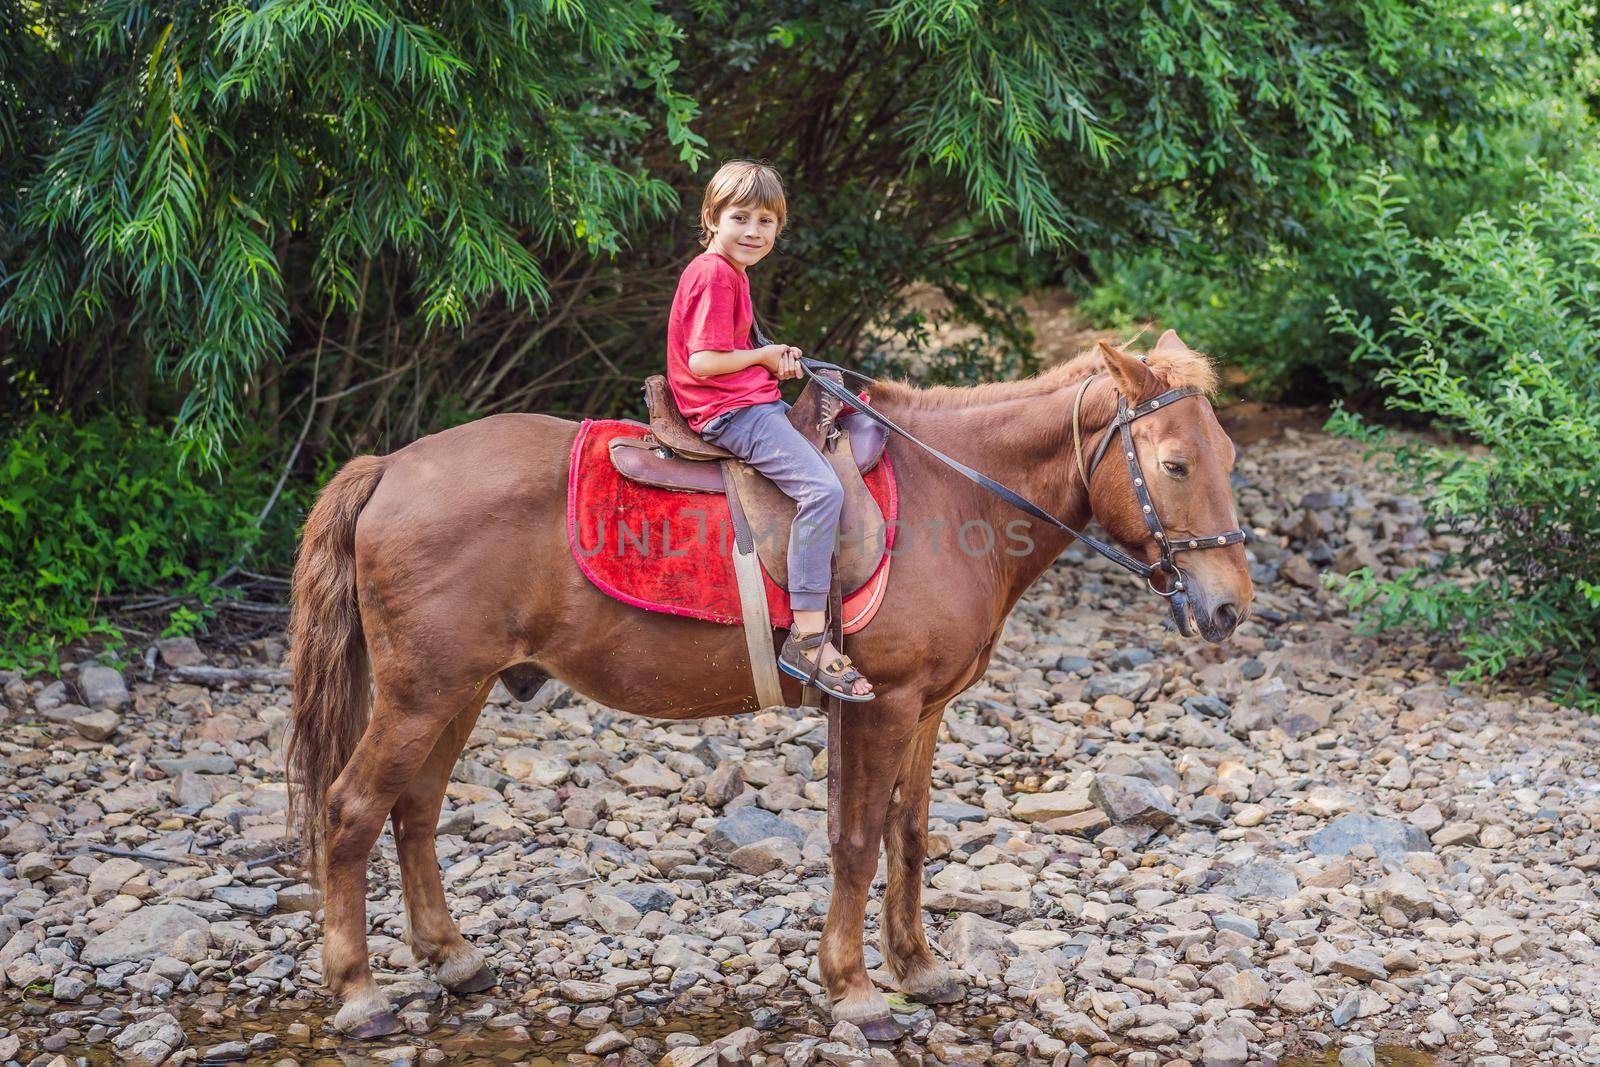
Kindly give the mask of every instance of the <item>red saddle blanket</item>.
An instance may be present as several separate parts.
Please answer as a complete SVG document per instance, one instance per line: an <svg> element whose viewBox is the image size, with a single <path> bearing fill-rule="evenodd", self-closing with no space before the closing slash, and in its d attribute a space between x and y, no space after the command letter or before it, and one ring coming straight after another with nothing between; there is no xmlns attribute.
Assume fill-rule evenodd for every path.
<svg viewBox="0 0 1600 1067"><path fill-rule="evenodd" d="M618 600L640 608L727 624L743 623L732 554L733 535L727 500L722 494L661 489L627 480L611 464L607 445L617 437L643 437L648 426L628 420L585 420L581 425L570 455L568 510L569 545L579 568L596 587ZM847 634L867 625L882 601L892 557L888 550L871 577L860 589L847 591L842 605ZM886 549L894 547L897 498L892 466L886 454L863 479L889 523L885 535ZM788 594L762 569L773 626L783 628L793 623Z"/></svg>

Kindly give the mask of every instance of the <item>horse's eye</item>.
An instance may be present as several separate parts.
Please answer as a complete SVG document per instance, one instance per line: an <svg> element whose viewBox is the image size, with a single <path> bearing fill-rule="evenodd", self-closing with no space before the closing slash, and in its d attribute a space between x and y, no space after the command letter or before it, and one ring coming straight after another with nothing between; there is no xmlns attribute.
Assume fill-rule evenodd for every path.
<svg viewBox="0 0 1600 1067"><path fill-rule="evenodd" d="M1187 476L1188 472L1188 467L1184 463L1172 461L1164 461L1163 466L1167 473L1177 478L1182 478Z"/></svg>

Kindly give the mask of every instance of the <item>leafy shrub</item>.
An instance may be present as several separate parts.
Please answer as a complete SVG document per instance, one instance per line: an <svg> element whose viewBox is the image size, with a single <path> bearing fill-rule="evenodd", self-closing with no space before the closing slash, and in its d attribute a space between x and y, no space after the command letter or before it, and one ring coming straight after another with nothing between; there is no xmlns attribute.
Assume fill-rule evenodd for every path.
<svg viewBox="0 0 1600 1067"><path fill-rule="evenodd" d="M1467 662L1459 677L1476 679L1530 663L1543 666L1561 698L1600 711L1600 373L1600 159L1590 159L1563 173L1542 172L1532 198L1499 215L1473 213L1446 238L1423 240L1399 221L1404 205L1395 174L1370 174L1361 197L1371 234L1363 267L1392 301L1392 310L1375 321L1334 300L1327 315L1335 332L1353 341L1356 365L1375 368L1390 408L1425 416L1462 443L1407 442L1340 409L1329 426L1368 442L1413 484L1437 530L1454 535L1455 548L1441 559L1381 581L1364 569L1342 581L1344 595L1378 628L1414 623L1457 639Z"/></svg>
<svg viewBox="0 0 1600 1067"><path fill-rule="evenodd" d="M33 371L61 403L181 415L219 463L235 429L296 418L297 397L318 397L307 453L396 444L438 427L435 410L608 412L633 398L638 380L661 367L661 317L687 252L707 167L728 156L764 154L790 182L792 230L755 284L775 337L844 360L871 346L873 323L898 319L908 285L964 288L979 304L1043 252L1178 245L1185 238L1252 250L1302 230L1330 186L1410 141L1449 154L1544 92L1553 71L1568 70L1591 0L1434 3L1260 0L1243 15L1237 5L825 0L761 4L490 0L46 3L0 0L0 375Z"/></svg>
<svg viewBox="0 0 1600 1067"><path fill-rule="evenodd" d="M54 669L63 646L93 633L115 648L125 642L122 628L110 617L129 594L159 591L183 598L169 610L166 633L189 632L224 592L211 584L250 549L252 565L283 568L291 558L295 523L307 491L290 487L258 529L256 520L276 481L271 467L259 462L265 443L250 438L242 441L241 461L225 478L202 473L192 454L196 444L173 440L170 428L107 414L81 424L45 412L11 427L0 450L0 668Z"/></svg>
<svg viewBox="0 0 1600 1067"><path fill-rule="evenodd" d="M1371 240L1370 178L1381 157L1407 173L1411 198L1389 206L1416 238L1448 237L1463 219L1482 212L1501 213L1531 194L1541 180L1540 158L1559 168L1579 159L1594 140L1593 117L1584 103L1600 77L1600 64L1591 47L1584 46L1565 77L1541 84L1530 76L1512 93L1501 114L1458 128L1450 138L1408 138L1331 176L1314 198L1299 202L1295 222L1265 241L1240 240L1225 231L1207 230L1166 248L1103 250L1088 255L1085 267L1067 269L1067 283L1081 294L1078 311L1087 324L1125 332L1149 320L1175 328L1243 371L1242 390L1260 398L1319 403L1336 395L1361 408L1381 401L1368 370L1350 361L1349 340L1330 329L1323 315L1330 293L1355 312L1380 317L1394 301L1395 293L1382 291L1370 260L1384 251ZM1550 42L1549 56L1564 54Z"/></svg>

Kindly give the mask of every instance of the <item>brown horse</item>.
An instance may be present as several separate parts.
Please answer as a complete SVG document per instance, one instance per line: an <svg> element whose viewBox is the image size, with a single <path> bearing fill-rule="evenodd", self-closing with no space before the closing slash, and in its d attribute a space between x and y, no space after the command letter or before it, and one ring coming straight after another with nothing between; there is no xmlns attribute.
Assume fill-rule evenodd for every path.
<svg viewBox="0 0 1600 1067"><path fill-rule="evenodd" d="M449 916L433 841L447 781L497 674L525 683L551 676L612 709L673 719L695 719L757 710L741 628L644 611L611 599L583 578L568 549L565 507L574 422L533 414L507 414L448 429L386 456L353 458L324 489L306 524L293 582L293 720L288 755L296 821L309 846L326 902L322 975L341 1005L334 1024L359 1038L391 1033L399 1025L368 969L364 890L369 854L387 819L393 819L410 946L457 993L486 989L495 979ZM943 708L982 677L1013 604L1070 542L1070 535L1022 514L895 436L887 444L899 482L901 530L886 600L873 622L851 638L849 653L876 684L877 701L845 710L841 744L828 754L842 772L839 832L832 851L834 883L818 963L836 1018L851 1020L875 1037L893 1036L887 1001L871 984L863 963L864 910L882 842L889 863L880 942L887 967L906 996L945 1003L962 995L956 980L930 953L920 912L932 756ZM1107 346L1035 378L952 389L879 382L871 396L878 409L914 435L1002 482L1075 527L1092 517L1136 559L1154 563L1158 555L1125 465L1108 461L1091 471L1087 491L1072 449L1075 398L1086 450L1108 431L1121 395L1130 405L1177 387L1214 388L1211 365L1168 332L1145 361ZM1156 510L1172 541L1237 526L1229 476L1235 451L1204 397L1159 410L1133 424L1133 438ZM1211 642L1225 639L1247 612L1252 595L1243 547L1180 554L1194 626ZM972 553L969 519L1002 533L992 552ZM785 677L784 698L800 703L799 684ZM1130 577L1128 597L1144 593Z"/></svg>

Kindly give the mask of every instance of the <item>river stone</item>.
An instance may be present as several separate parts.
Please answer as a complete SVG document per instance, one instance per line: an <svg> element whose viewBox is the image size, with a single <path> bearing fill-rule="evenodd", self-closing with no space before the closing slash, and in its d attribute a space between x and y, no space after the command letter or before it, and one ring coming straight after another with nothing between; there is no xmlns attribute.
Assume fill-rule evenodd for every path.
<svg viewBox="0 0 1600 1067"><path fill-rule="evenodd" d="M1083 687L1083 701L1092 702L1103 696L1117 696L1136 702L1152 685L1152 676L1145 671L1127 670L1093 677Z"/></svg>
<svg viewBox="0 0 1600 1067"><path fill-rule="evenodd" d="M131 703L130 695L120 671L109 667L95 665L81 668L76 685L85 702L96 710L117 710Z"/></svg>
<svg viewBox="0 0 1600 1067"><path fill-rule="evenodd" d="M1185 699L1181 702L1184 709L1197 717L1223 719L1229 716L1231 709L1228 703L1216 697L1208 695L1197 695Z"/></svg>
<svg viewBox="0 0 1600 1067"><path fill-rule="evenodd" d="M145 907L132 912L112 929L93 938L85 946L80 957L83 963L97 967L107 967L118 963L141 961L168 953L172 945L180 936L192 932L202 935L209 941L209 925L205 919L182 907L168 904Z"/></svg>
<svg viewBox="0 0 1600 1067"><path fill-rule="evenodd" d="M1176 821L1177 811L1155 785L1145 779L1122 775L1101 774L1096 776L1088 792L1089 797L1115 825L1137 824L1159 827Z"/></svg>
<svg viewBox="0 0 1600 1067"><path fill-rule="evenodd" d="M998 977L1002 972L1001 956L1010 928L1000 923L989 920L971 912L964 912L939 936L939 942L949 960L957 967L975 974Z"/></svg>
<svg viewBox="0 0 1600 1067"><path fill-rule="evenodd" d="M631 792L651 794L665 794L679 791L683 786L683 778L648 754L641 754L631 763L615 773L614 778Z"/></svg>
<svg viewBox="0 0 1600 1067"><path fill-rule="evenodd" d="M70 725L78 718L93 713L94 709L81 704L71 703L58 703L47 706L40 706L38 710L40 715L48 721Z"/></svg>
<svg viewBox="0 0 1600 1067"><path fill-rule="evenodd" d="M571 979L558 983L557 992L564 1000L574 1003L590 1003L613 1000L618 995L617 987L609 983L585 981Z"/></svg>
<svg viewBox="0 0 1600 1067"><path fill-rule="evenodd" d="M1012 805L1012 817L1024 822L1043 822L1084 812L1096 806L1088 789L1076 788L1064 790L1019 795Z"/></svg>
<svg viewBox="0 0 1600 1067"><path fill-rule="evenodd" d="M704 791L705 804L715 809L720 809L744 791L746 785L742 767L735 761L727 761L718 765L707 781Z"/></svg>
<svg viewBox="0 0 1600 1067"><path fill-rule="evenodd" d="M1031 1002L1058 1001L1063 1000L1065 993L1064 986L1057 967L1044 953L1034 950L1023 950L1007 968L1003 977L1004 983Z"/></svg>
<svg viewBox="0 0 1600 1067"><path fill-rule="evenodd" d="M608 892L596 892L589 897L587 909L590 917L601 930L610 935L618 935L632 930L638 926L642 918L640 912L626 901Z"/></svg>
<svg viewBox="0 0 1600 1067"><path fill-rule="evenodd" d="M665 912L669 910L676 898L664 888L654 883L630 883L607 886L604 892L627 903L642 915L652 912Z"/></svg>
<svg viewBox="0 0 1600 1067"><path fill-rule="evenodd" d="M1306 839L1306 844L1313 854L1325 856L1345 856L1360 844L1370 844L1381 858L1398 860L1405 852L1428 852L1432 850L1428 837L1418 827L1393 819L1358 813L1349 813L1341 816Z"/></svg>
<svg viewBox="0 0 1600 1067"><path fill-rule="evenodd" d="M280 981L293 973L295 966L295 958L290 955L280 953L269 958L249 972L249 977L274 982Z"/></svg>
<svg viewBox="0 0 1600 1067"><path fill-rule="evenodd" d="M1340 973L1362 981L1382 980L1388 978L1388 971L1376 953L1366 949L1355 949L1340 956L1332 962L1332 969Z"/></svg>
<svg viewBox="0 0 1600 1067"><path fill-rule="evenodd" d="M653 967L667 967L677 970L716 972L716 963L703 953L698 945L691 944L689 938L677 935L668 935L659 940L650 959ZM701 944L709 948L711 942L700 940Z"/></svg>
<svg viewBox="0 0 1600 1067"><path fill-rule="evenodd" d="M184 636L156 640L155 644L159 655L166 666L173 668L201 665L205 662L205 657L193 637Z"/></svg>
<svg viewBox="0 0 1600 1067"><path fill-rule="evenodd" d="M185 772L205 774L232 774L237 768L235 760L228 756L220 754L206 754L191 756L153 759L151 764L167 774L175 776Z"/></svg>
<svg viewBox="0 0 1600 1067"><path fill-rule="evenodd" d="M1299 697L1291 700L1288 707L1279 718L1278 724L1289 737L1298 739L1310 735L1326 727L1331 717L1332 706L1325 697Z"/></svg>
<svg viewBox="0 0 1600 1067"><path fill-rule="evenodd" d="M793 870L801 866L802 859L799 847L787 838L779 837L768 837L737 848L729 855L729 862L739 870L747 874L760 876L781 868Z"/></svg>
<svg viewBox="0 0 1600 1067"><path fill-rule="evenodd" d="M163 1013L125 1027L112 1040L114 1047L126 1054L138 1046L150 1043L163 1045L170 1051L185 1045L185 1036L175 1017L168 1013Z"/></svg>
<svg viewBox="0 0 1600 1067"><path fill-rule="evenodd" d="M1244 1067L1249 1055L1247 1041L1241 1033L1210 1033L1202 1040L1200 1046L1201 1062L1204 1067Z"/></svg>
<svg viewBox="0 0 1600 1067"><path fill-rule="evenodd" d="M1321 1007L1321 998L1310 981L1296 980L1288 983L1278 992L1273 1002L1278 1009L1292 1015L1306 1014Z"/></svg>
<svg viewBox="0 0 1600 1067"><path fill-rule="evenodd" d="M1339 1067L1375 1067L1376 1061L1376 1046L1368 1043L1341 1049L1339 1053Z"/></svg>
<svg viewBox="0 0 1600 1067"><path fill-rule="evenodd" d="M503 764L506 774L515 779L548 788L554 788L566 780L572 772L572 768L565 760L532 748L522 747L507 752L503 758Z"/></svg>
<svg viewBox="0 0 1600 1067"><path fill-rule="evenodd" d="M969 822L981 822L989 817L989 813L983 808L970 804L957 801L933 802L929 806L929 821L941 821L954 825Z"/></svg>
<svg viewBox="0 0 1600 1067"><path fill-rule="evenodd" d="M90 741L102 741L108 739L117 731L121 721L117 711L105 709L78 716L72 721L72 725L79 735Z"/></svg>
<svg viewBox="0 0 1600 1067"><path fill-rule="evenodd" d="M710 848L723 852L729 852L770 837L783 837L798 846L803 846L806 834L799 827L787 822L777 815L760 808L748 805L718 820L706 836L705 842Z"/></svg>
<svg viewBox="0 0 1600 1067"><path fill-rule="evenodd" d="M225 886L212 890L212 898L226 904L233 910L257 916L270 915L277 908L277 891L268 887L240 886Z"/></svg>
<svg viewBox="0 0 1600 1067"><path fill-rule="evenodd" d="M1232 932L1251 939L1259 939L1260 935L1259 924L1255 919L1246 916L1229 913L1216 913L1211 916L1214 928L1220 932Z"/></svg>
<svg viewBox="0 0 1600 1067"><path fill-rule="evenodd" d="M1415 921L1431 916L1434 911L1432 895L1425 883L1413 874L1401 871L1391 874L1382 880L1374 889L1374 897L1378 904L1395 907L1408 919Z"/></svg>
<svg viewBox="0 0 1600 1067"><path fill-rule="evenodd" d="M17 855L46 850L49 845L49 835L45 827L32 821L24 821L11 830L0 843L0 854Z"/></svg>
<svg viewBox="0 0 1600 1067"><path fill-rule="evenodd" d="M36 851L27 853L18 858L15 865L16 875L20 878L31 881L40 880L54 874L56 870L55 859L46 851ZM4 940L4 935L0 933L0 940Z"/></svg>
<svg viewBox="0 0 1600 1067"><path fill-rule="evenodd" d="M1285 899L1295 894L1299 887L1295 875L1285 867L1272 861L1258 859L1249 861L1228 871L1215 887L1215 893L1237 900L1256 898L1276 901Z"/></svg>
<svg viewBox="0 0 1600 1067"><path fill-rule="evenodd" d="M91 898L98 900L106 899L117 894L125 883L144 871L144 867L137 860L127 857L113 857L100 864L89 876L88 886Z"/></svg>

